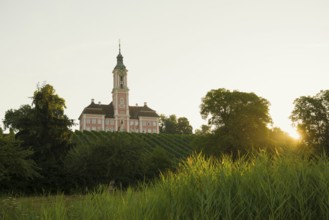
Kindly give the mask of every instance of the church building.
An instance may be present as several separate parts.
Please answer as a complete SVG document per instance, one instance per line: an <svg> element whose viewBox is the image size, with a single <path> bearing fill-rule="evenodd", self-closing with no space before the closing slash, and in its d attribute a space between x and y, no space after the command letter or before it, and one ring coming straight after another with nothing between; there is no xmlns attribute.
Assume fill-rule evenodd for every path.
<svg viewBox="0 0 329 220"><path fill-rule="evenodd" d="M123 63L123 57L121 54L121 49L119 44L119 53L117 57L117 63L113 71L113 78L112 101L110 104L106 105L99 103L95 103L94 99L91 100L91 104L84 108L79 118L80 128L81 131L85 130L104 131L141 132L139 133L159 133L159 115L152 109L148 107L146 101L143 106L129 106L129 100L128 77L128 71Z"/></svg>

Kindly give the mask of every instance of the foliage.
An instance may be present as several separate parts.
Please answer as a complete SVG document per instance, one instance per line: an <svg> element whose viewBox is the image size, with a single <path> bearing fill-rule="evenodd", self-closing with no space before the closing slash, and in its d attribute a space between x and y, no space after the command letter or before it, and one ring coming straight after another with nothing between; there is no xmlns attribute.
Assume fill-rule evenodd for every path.
<svg viewBox="0 0 329 220"><path fill-rule="evenodd" d="M201 125L200 129L196 129L195 132L196 135L201 135L210 134L211 132L211 126L205 125Z"/></svg>
<svg viewBox="0 0 329 220"><path fill-rule="evenodd" d="M235 159L242 156L247 156L260 150L265 151L269 154L273 155L285 153L289 152L293 152L297 154L303 153L302 149L298 148L298 141L289 136L286 132L283 131L279 128L268 129L266 143L259 147L255 146L236 147L236 145L230 145L235 140L231 140L229 136L223 136L219 135L216 131L203 133L196 132L196 138L194 138L193 143L194 148L199 152L201 152L206 156L211 156L220 157L224 154L230 155Z"/></svg>
<svg viewBox="0 0 329 220"><path fill-rule="evenodd" d="M85 145L91 145L96 142L108 143L118 136L122 137L123 139L127 139L134 138L138 142L142 142L143 151L150 153L157 148L161 148L165 150L169 154L172 159L178 159L185 158L191 154L194 149L192 148L191 144L195 136L191 135L164 134L140 133L132 133L110 132L82 131L76 131L73 135L72 139L72 143L77 147Z"/></svg>
<svg viewBox="0 0 329 220"><path fill-rule="evenodd" d="M273 148L276 148L276 150L280 150L281 152L286 151L292 150L298 153L296 150L298 150L297 148L298 144L298 140L295 139L290 136L285 132L280 129L280 128L275 127L271 129L269 129L269 146Z"/></svg>
<svg viewBox="0 0 329 220"><path fill-rule="evenodd" d="M302 140L303 144L309 147L317 150L321 150L323 149L329 152L329 90L320 91L320 92L314 96L302 96L298 98L293 102L295 106L290 117L294 124L297 128Z"/></svg>
<svg viewBox="0 0 329 220"><path fill-rule="evenodd" d="M206 159L199 155L191 157L181 164L178 172L165 174L155 185L142 186L136 190L130 189L123 191L109 191L104 188L83 196L66 196L60 195L53 197L27 198L3 198L0 210L2 219L35 219L39 218L48 219L329 219L329 163L328 158L323 156L310 160L294 155L287 155L283 157L270 157L265 154L259 154L252 159L246 160L242 158L234 162L227 156L217 159L212 158Z"/></svg>
<svg viewBox="0 0 329 220"><path fill-rule="evenodd" d="M202 119L208 119L208 124L214 128L212 133L217 137L218 141L214 147L224 148L233 153L236 154L240 151L244 151L248 148L255 147L266 146L268 142L268 130L267 126L271 123L271 118L269 114L269 102L265 99L260 97L253 93L247 93L236 91L231 91L224 89L210 90L202 99L201 110Z"/></svg>
<svg viewBox="0 0 329 220"><path fill-rule="evenodd" d="M77 185L83 186L94 187L100 184L108 184L113 181L117 184L126 186L134 181L138 175L139 167L141 163L142 142L136 138L132 136L117 134L104 141L100 139L97 140L92 143L80 145L71 150L66 158L65 165L66 169L69 173L69 175L74 177Z"/></svg>
<svg viewBox="0 0 329 220"><path fill-rule="evenodd" d="M269 114L269 102L253 93L247 93L236 91L231 92L231 91L224 89L210 90L202 100L201 108L201 112L202 118L207 119L209 124L214 126L218 129L222 128L222 130L226 129L230 129L234 126L236 127L235 129L244 132L245 130L252 131L257 131L260 129L264 129L271 121Z"/></svg>
<svg viewBox="0 0 329 220"><path fill-rule="evenodd" d="M2 193L6 190L10 190L14 188L19 188L21 183L28 179L32 179L39 176L37 167L34 161L30 159L30 158L33 153L32 149L22 149L19 142L15 140L14 136L9 134L0 134L0 186Z"/></svg>
<svg viewBox="0 0 329 220"><path fill-rule="evenodd" d="M180 134L192 134L192 131L193 129L188 120L186 117L181 117L177 119L177 133Z"/></svg>
<svg viewBox="0 0 329 220"><path fill-rule="evenodd" d="M154 134L134 133L82 131L84 132L78 132L74 133L72 141L76 146L69 151L65 161L65 168L67 175L71 177L71 184L80 189L85 187L92 188L96 187L100 184L108 184L114 181L116 185L126 186L135 184L139 181L148 181L159 176L160 173L168 169L173 169L179 160L186 157L191 154L193 150L190 144L192 136L186 135Z"/></svg>
<svg viewBox="0 0 329 220"><path fill-rule="evenodd" d="M148 180L152 180L160 175L161 173L175 168L177 164L176 162L167 151L163 148L157 146L154 149L151 153L146 153L144 158L143 165L144 166L143 171L144 181Z"/></svg>
<svg viewBox="0 0 329 220"><path fill-rule="evenodd" d="M161 114L160 116L159 127L160 133L175 133L176 131L177 118L176 115L171 115L168 117L164 116L166 115Z"/></svg>
<svg viewBox="0 0 329 220"><path fill-rule="evenodd" d="M192 134L193 129L188 120L186 117L179 117L178 119L176 115L171 115L168 117L167 117L164 115L160 115L160 133L175 134Z"/></svg>
<svg viewBox="0 0 329 220"><path fill-rule="evenodd" d="M48 84L37 89L34 93L32 100L32 105L24 105L16 110L11 109L6 112L4 122L5 127L13 129L16 131L16 139L21 142L21 146L25 149L31 148L34 152L31 157L37 164L41 170L40 173L43 177L32 183L32 187L37 190L42 188L52 187L56 190L60 178L64 158L71 145L70 144L71 132L69 128L73 125L73 121L69 119L64 113L65 101L56 94L54 88Z"/></svg>

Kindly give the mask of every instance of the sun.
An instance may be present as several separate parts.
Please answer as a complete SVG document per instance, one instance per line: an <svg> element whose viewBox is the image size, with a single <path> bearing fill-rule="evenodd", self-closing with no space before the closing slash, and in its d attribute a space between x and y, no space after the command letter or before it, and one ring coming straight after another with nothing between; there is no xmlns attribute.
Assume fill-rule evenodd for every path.
<svg viewBox="0 0 329 220"><path fill-rule="evenodd" d="M288 135L294 139L296 140L300 140L301 136L300 135L297 131L292 128L291 130L290 128L288 132L287 130Z"/></svg>

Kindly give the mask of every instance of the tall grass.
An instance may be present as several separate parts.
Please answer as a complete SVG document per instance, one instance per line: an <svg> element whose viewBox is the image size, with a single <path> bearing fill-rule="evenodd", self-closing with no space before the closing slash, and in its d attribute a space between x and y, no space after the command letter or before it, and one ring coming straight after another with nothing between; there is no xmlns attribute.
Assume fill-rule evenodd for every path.
<svg viewBox="0 0 329 220"><path fill-rule="evenodd" d="M124 192L120 191L110 192L103 190L83 196L67 197L60 195L53 197L44 198L40 204L34 204L31 198L19 198L15 200L15 207L9 208L10 203L4 199L0 204L0 219L132 219L329 219L329 161L325 156L310 160L295 156L286 156L271 158L264 154L260 154L252 159L243 158L234 162L227 156L220 159L206 159L199 155L192 156L180 165L178 172L164 174L160 180L152 185L142 186L137 189L129 189Z"/></svg>

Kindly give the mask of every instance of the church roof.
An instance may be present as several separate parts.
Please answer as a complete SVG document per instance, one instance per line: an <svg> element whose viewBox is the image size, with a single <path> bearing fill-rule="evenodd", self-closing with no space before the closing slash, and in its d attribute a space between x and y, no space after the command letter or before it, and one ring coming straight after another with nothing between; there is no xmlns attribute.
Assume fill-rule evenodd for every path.
<svg viewBox="0 0 329 220"><path fill-rule="evenodd" d="M159 117L159 116L155 111L148 107L149 106L143 105L145 106L129 106L130 119L131 118L136 119L140 117Z"/></svg>
<svg viewBox="0 0 329 220"><path fill-rule="evenodd" d="M86 107L84 109L79 118L80 119L83 114L84 114L105 115L105 118L114 118L114 109L112 101L111 103L107 105L101 104L97 104L92 101L92 103ZM140 117L159 117L159 115L154 110L150 108L146 105L142 106L129 106L129 111L131 120L132 119L137 119Z"/></svg>

